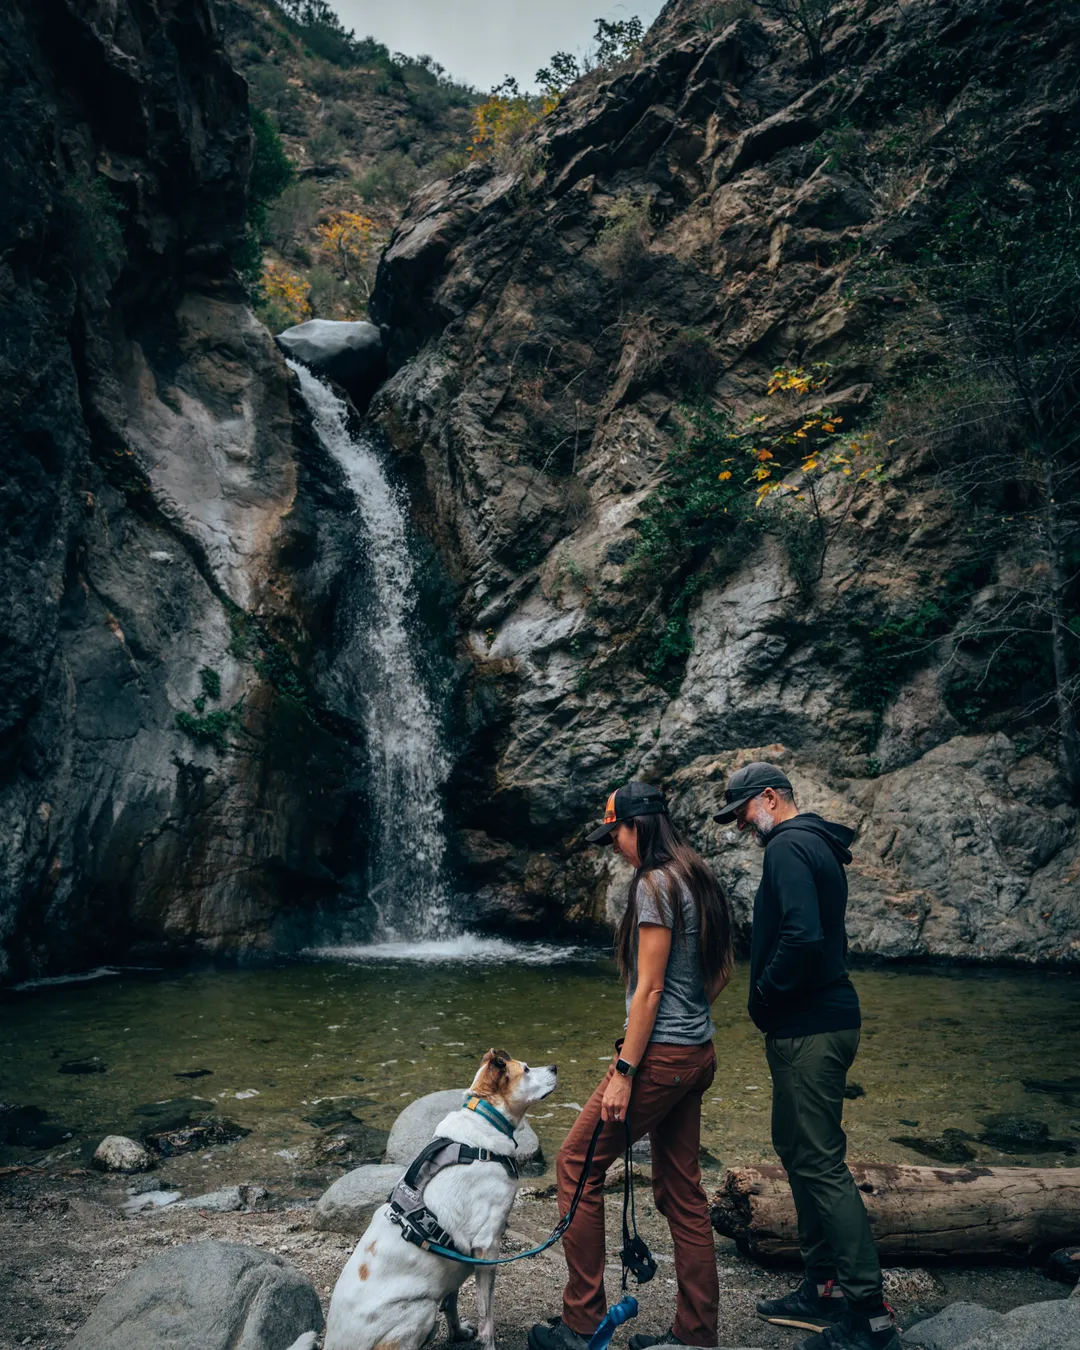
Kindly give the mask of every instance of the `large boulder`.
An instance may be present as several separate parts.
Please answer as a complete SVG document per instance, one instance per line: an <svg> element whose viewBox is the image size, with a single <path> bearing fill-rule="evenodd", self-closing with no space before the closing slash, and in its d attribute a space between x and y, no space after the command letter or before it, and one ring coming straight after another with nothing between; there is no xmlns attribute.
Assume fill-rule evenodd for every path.
<svg viewBox="0 0 1080 1350"><path fill-rule="evenodd" d="M319 1199L313 1213L313 1228L358 1235L363 1233L375 1212L386 1200L402 1174L403 1168L397 1164L377 1164L358 1167L339 1177Z"/></svg>
<svg viewBox="0 0 1080 1350"><path fill-rule="evenodd" d="M240 1245L208 1241L167 1250L140 1266L105 1297L69 1344L72 1350L145 1350L152 1346L167 1346L172 1350L289 1350L302 1336L323 1328L323 1313L311 1280L278 1256Z"/></svg>
<svg viewBox="0 0 1080 1350"><path fill-rule="evenodd" d="M384 1159L384 1163L406 1166L434 1136L436 1128L445 1116L461 1106L467 1094L466 1089L433 1092L414 1101L401 1112L391 1129ZM518 1150L515 1156L519 1165L541 1162L543 1156L539 1140L526 1119L515 1132Z"/></svg>
<svg viewBox="0 0 1080 1350"><path fill-rule="evenodd" d="M386 355L380 329L370 322L313 319L288 329L276 336L275 341L286 356L300 361L317 374L327 376L345 389L360 410L364 411L376 390L386 377Z"/></svg>
<svg viewBox="0 0 1080 1350"><path fill-rule="evenodd" d="M93 1154L92 1165L99 1170L126 1173L133 1173L151 1170L156 1164L154 1156L141 1144L125 1136L119 1135L109 1135L102 1140Z"/></svg>
<svg viewBox="0 0 1080 1350"><path fill-rule="evenodd" d="M1017 1307L1004 1315L975 1304L961 1303L951 1305L935 1316L908 1329L901 1337L905 1350L1049 1350L1080 1350L1080 1299L1066 1298Z"/></svg>

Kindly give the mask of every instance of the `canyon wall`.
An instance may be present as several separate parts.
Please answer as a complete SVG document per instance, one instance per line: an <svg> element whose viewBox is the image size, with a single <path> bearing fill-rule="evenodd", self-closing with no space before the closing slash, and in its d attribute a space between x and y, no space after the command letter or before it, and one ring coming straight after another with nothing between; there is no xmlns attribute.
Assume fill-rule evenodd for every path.
<svg viewBox="0 0 1080 1350"><path fill-rule="evenodd" d="M314 440L291 376L235 279L233 257L243 234L252 144L245 85L226 60L209 0L157 6L140 0L84 4L53 0L6 11L0 23L5 171L0 216L0 424L3 443L0 652L0 971L7 979L122 960L212 951L288 950L318 930L320 915L364 909L351 879L362 872L365 830L363 749L353 710L333 679L338 600L358 571L345 482Z"/></svg>
<svg viewBox="0 0 1080 1350"><path fill-rule="evenodd" d="M950 338L945 317L907 280L966 167L956 149L957 127L976 145L985 125L1010 149L1011 194L1029 193L1080 126L1070 68L1077 55L1076 18L1035 5L865 3L835 10L820 79L793 36L750 15L718 28L706 8L669 3L636 63L578 84L522 145L419 193L382 257L373 312L393 330L392 374L374 408L412 483L418 514L460 585L459 654L465 670L457 776L450 803L464 885L490 923L527 934L601 924L626 880L608 856L581 843L612 788L635 776L668 786L678 820L729 883L744 930L760 860L750 844L710 822L729 770L754 757L776 760L792 774L801 803L857 827L850 922L854 951L885 956L1065 963L1080 960L1080 849L1075 801L1060 768L1054 735L1026 712L1027 689L962 702L957 682L958 627L994 604L1023 562L1007 555L973 562L972 521L945 482L934 436L919 427L924 375ZM813 414L866 436L877 464L855 493L848 468L819 481L825 557L808 569L797 515L748 505L746 527L670 566L655 567L657 529L686 505L657 493L666 481L704 492L709 482L683 472L703 418L795 436ZM903 635L926 630L919 651Z"/></svg>

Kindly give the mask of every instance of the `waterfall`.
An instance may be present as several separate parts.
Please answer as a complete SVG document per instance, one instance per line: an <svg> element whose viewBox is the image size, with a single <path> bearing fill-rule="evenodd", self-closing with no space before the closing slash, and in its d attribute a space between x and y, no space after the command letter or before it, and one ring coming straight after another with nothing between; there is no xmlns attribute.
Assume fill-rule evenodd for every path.
<svg viewBox="0 0 1080 1350"><path fill-rule="evenodd" d="M377 937L384 941L414 941L447 936L451 925L444 873L445 840L442 793L449 768L438 719L416 659L412 632L416 595L414 571L408 541L406 502L388 479L377 450L364 432L350 434L346 404L305 367L290 359L286 363L297 376L319 440L344 471L355 501L369 557L370 587L349 618L352 625L342 675L361 708L370 762L374 830L368 870L368 893L378 915Z"/></svg>

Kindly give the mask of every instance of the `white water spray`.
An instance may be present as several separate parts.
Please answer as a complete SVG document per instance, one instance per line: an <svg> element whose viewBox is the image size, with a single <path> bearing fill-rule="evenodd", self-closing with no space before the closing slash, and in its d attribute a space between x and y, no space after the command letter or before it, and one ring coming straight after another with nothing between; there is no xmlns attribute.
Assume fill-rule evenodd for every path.
<svg viewBox="0 0 1080 1350"><path fill-rule="evenodd" d="M362 709L372 773L371 800L375 820L368 873L368 892L378 915L377 937L384 941L432 940L450 935L449 909L444 876L445 841L442 794L449 767L435 711L415 660L410 630L416 601L415 579L408 544L405 504L389 481L374 446L363 436L349 433L346 404L305 367L291 360L286 363L297 376L321 444L344 470L368 544L371 585L346 661L340 663Z"/></svg>

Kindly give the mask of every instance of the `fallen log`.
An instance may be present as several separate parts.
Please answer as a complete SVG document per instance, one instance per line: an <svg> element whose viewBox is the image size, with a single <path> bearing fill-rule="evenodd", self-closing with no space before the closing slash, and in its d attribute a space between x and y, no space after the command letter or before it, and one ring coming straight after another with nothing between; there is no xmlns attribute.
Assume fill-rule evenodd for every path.
<svg viewBox="0 0 1080 1350"><path fill-rule="evenodd" d="M1042 1258L1056 1248L1080 1241L1080 1169L1048 1168L931 1167L881 1164L853 1164L851 1169L869 1215L871 1227L883 1263L905 1265L957 1261L1028 1261ZM733 1239L744 1254L768 1262L786 1263L799 1260L795 1207L783 1168L773 1165L730 1169L712 1199L711 1218L716 1231Z"/></svg>

